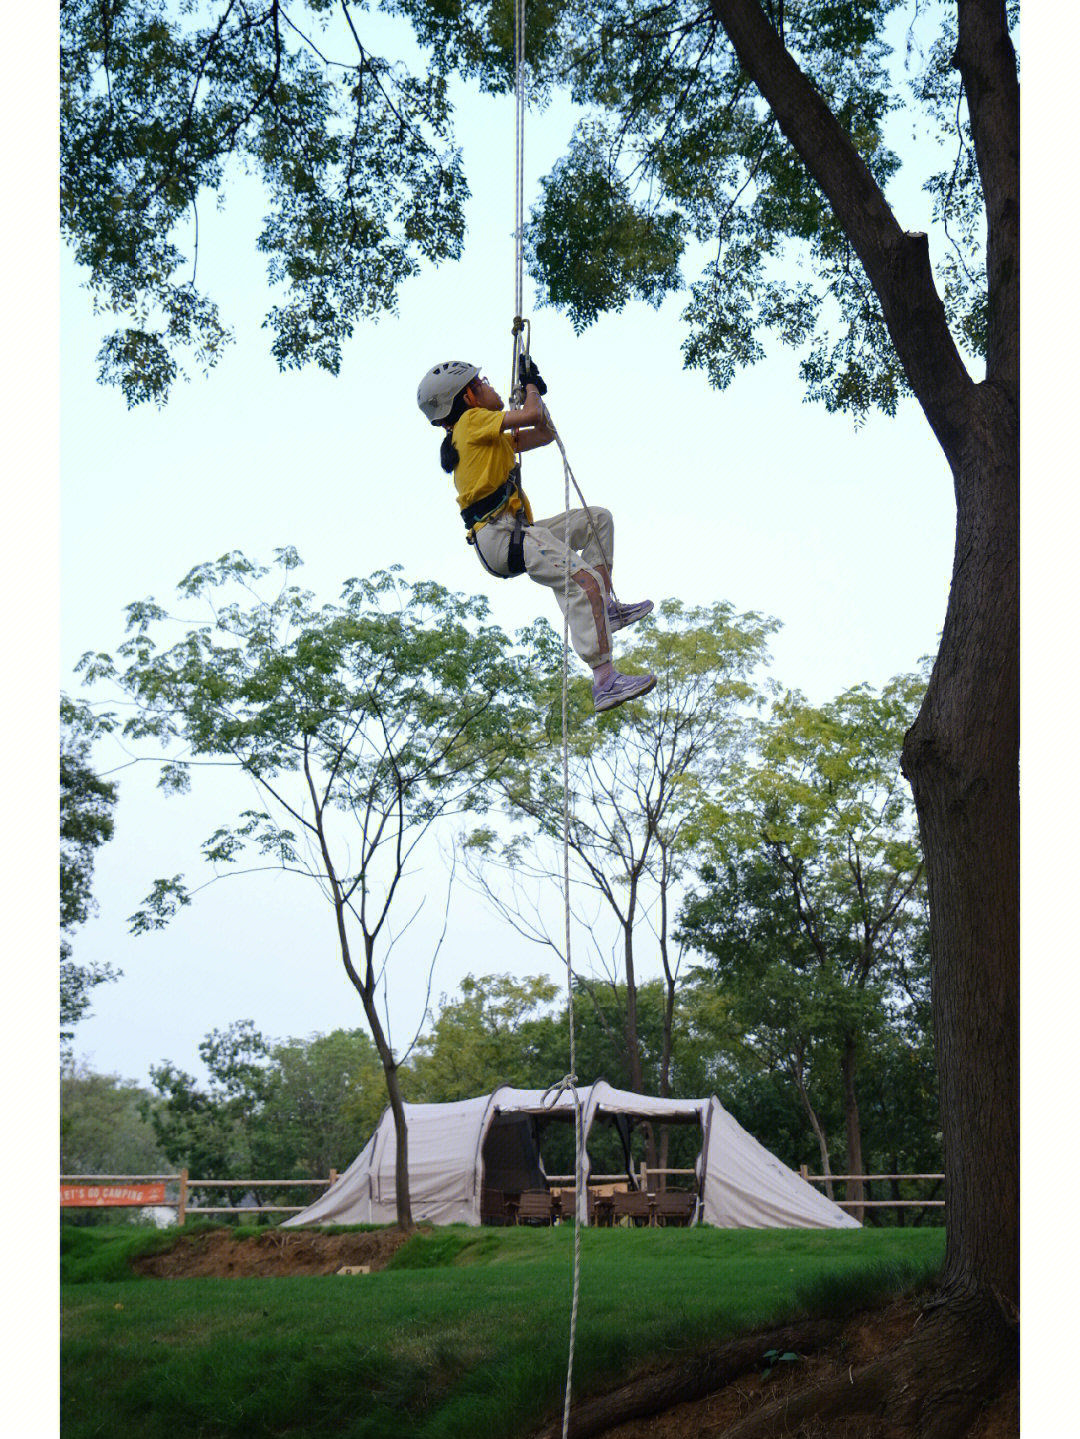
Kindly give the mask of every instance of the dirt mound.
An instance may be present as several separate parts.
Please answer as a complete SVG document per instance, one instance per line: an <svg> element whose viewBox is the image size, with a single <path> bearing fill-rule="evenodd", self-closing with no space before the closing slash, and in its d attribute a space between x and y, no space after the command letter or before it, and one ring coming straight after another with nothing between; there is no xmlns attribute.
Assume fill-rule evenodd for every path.
<svg viewBox="0 0 1080 1439"><path fill-rule="evenodd" d="M165 1278L190 1277L267 1277L285 1275L333 1274L345 1266L369 1266L372 1271L384 1268L408 1236L396 1229L335 1234L304 1230L269 1230L261 1234L238 1238L231 1230L224 1229L179 1236L171 1248L133 1261L132 1268L136 1274Z"/></svg>

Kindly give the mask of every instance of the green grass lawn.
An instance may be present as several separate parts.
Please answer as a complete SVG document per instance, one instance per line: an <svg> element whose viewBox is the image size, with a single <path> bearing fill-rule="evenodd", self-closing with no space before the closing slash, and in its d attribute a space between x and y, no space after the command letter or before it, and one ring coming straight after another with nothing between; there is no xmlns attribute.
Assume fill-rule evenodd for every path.
<svg viewBox="0 0 1080 1439"><path fill-rule="evenodd" d="M117 1235L86 1229L66 1258L63 1290L62 1401L65 1439L128 1434L144 1439L217 1439L221 1436L345 1436L349 1439L459 1439L517 1439L559 1409L567 1362L573 1230L560 1229L447 1229L411 1240L388 1270L368 1276L235 1279L118 1280ZM737 1231L701 1229L587 1230L582 1233L582 1277L575 1364L575 1398L612 1383L645 1357L668 1356L809 1311L846 1310L933 1279L943 1257L943 1230ZM114 1246L107 1279L93 1278L92 1253L106 1254Z"/></svg>

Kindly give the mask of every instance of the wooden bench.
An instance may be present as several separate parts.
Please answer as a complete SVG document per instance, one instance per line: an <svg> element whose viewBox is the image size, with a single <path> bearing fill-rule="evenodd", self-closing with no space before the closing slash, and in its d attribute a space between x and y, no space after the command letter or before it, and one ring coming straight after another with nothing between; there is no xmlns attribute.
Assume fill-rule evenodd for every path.
<svg viewBox="0 0 1080 1439"><path fill-rule="evenodd" d="M556 1222L573 1223L575 1215L576 1195L576 1190L569 1188L564 1188L552 1195Z"/></svg>
<svg viewBox="0 0 1080 1439"><path fill-rule="evenodd" d="M616 1192L612 1197L612 1219L615 1224L619 1224L622 1219L627 1219L632 1227L655 1224L656 1206L656 1195L638 1191L629 1192Z"/></svg>
<svg viewBox="0 0 1080 1439"><path fill-rule="evenodd" d="M658 1192L655 1196L655 1223L662 1225L688 1226L693 1218L697 1202L697 1196L692 1192L671 1190Z"/></svg>
<svg viewBox="0 0 1080 1439"><path fill-rule="evenodd" d="M498 1226L507 1225L510 1221L510 1214L506 1197L502 1191L489 1188L482 1188L480 1207L482 1224Z"/></svg>
<svg viewBox="0 0 1080 1439"><path fill-rule="evenodd" d="M517 1199L510 1202L515 1224L529 1223L534 1224L553 1224L556 1207L549 1190L528 1190L522 1192Z"/></svg>
<svg viewBox="0 0 1080 1439"><path fill-rule="evenodd" d="M590 1225L598 1227L611 1227L613 1223L613 1199L611 1195L597 1194L590 1193L588 1200L588 1221Z"/></svg>

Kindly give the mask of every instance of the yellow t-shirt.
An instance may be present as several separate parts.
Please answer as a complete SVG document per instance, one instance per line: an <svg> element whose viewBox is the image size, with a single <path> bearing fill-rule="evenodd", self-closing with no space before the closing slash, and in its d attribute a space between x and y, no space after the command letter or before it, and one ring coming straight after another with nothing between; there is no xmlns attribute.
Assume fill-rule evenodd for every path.
<svg viewBox="0 0 1080 1439"><path fill-rule="evenodd" d="M461 509L495 492L504 484L517 460L517 453L509 432L502 430L504 411L493 411L474 407L466 410L453 428L452 437L460 458L454 473L458 502ZM531 524L534 516L527 498L514 494L507 505L508 513L515 513L524 504L526 520Z"/></svg>

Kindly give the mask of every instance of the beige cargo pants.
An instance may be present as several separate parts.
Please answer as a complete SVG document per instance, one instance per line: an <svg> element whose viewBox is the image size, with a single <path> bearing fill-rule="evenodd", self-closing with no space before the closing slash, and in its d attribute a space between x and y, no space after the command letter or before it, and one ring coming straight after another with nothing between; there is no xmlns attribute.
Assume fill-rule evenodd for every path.
<svg viewBox="0 0 1080 1439"><path fill-rule="evenodd" d="M588 513L583 509L536 521L525 530L523 554L526 572L531 579L553 590L561 610L568 619L571 642L576 653L590 668L611 660L611 640L607 617L607 604L611 583L608 567L613 560L613 520L608 510L591 506ZM508 576L507 556L515 519L504 513L483 527L476 535L476 547L486 568L496 575ZM566 571L570 568L569 603L567 608Z"/></svg>

